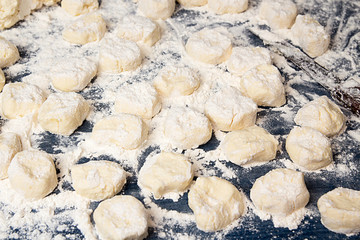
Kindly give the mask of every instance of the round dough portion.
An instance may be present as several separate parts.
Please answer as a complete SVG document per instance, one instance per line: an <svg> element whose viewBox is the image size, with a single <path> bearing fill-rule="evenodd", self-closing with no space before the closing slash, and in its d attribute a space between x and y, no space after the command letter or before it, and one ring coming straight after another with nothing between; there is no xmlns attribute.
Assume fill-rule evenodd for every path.
<svg viewBox="0 0 360 240"><path fill-rule="evenodd" d="M231 39L225 35L221 33L215 29L209 29L205 28L191 35L187 42L185 46L187 54L196 60L204 63L213 64L219 64L227 60L230 55L232 50L232 46Z"/></svg>
<svg viewBox="0 0 360 240"><path fill-rule="evenodd" d="M332 154L331 143L329 139L324 135L318 131L308 127L294 127L289 134L286 140L286 149L292 161L298 165L308 170L316 170L324 167L328 165L332 162Z"/></svg>
<svg viewBox="0 0 360 240"><path fill-rule="evenodd" d="M212 128L210 122L206 116L199 112L189 108L181 107L173 107L168 110L166 118L164 124L164 135L174 147L184 149L196 148L200 145L204 144L209 141L212 135Z"/></svg>
<svg viewBox="0 0 360 240"><path fill-rule="evenodd" d="M96 13L90 13L83 16L68 26L63 30L62 35L64 40L74 44L79 44L83 45L91 42L100 41L105 34L106 30L106 23L100 14Z"/></svg>
<svg viewBox="0 0 360 240"><path fill-rule="evenodd" d="M169 193L181 193L185 191L191 182L193 178L193 173L192 166L187 157L181 154L172 153L168 152L162 152L157 155L147 159L139 173L138 182L139 186L151 192L155 199L160 199L165 195Z"/></svg>
<svg viewBox="0 0 360 240"><path fill-rule="evenodd" d="M256 104L251 99L246 97L242 95L240 91L235 88L231 87L226 87L221 89L216 92L209 98L205 104L205 110L206 116L210 119L214 126L214 127L223 131L227 131L238 130L254 125L256 120L256 117L258 109Z"/></svg>
<svg viewBox="0 0 360 240"><path fill-rule="evenodd" d="M2 70L0 68L0 93L2 91L6 81L5 76Z"/></svg>
<svg viewBox="0 0 360 240"><path fill-rule="evenodd" d="M136 43L125 39L115 38L107 38L102 41L101 45L99 63L99 70L102 72L114 73L114 74L123 72L124 71L128 71L135 70L141 64L142 60L142 54L140 49Z"/></svg>
<svg viewBox="0 0 360 240"><path fill-rule="evenodd" d="M184 96L192 94L198 88L200 84L200 80L198 74L193 70L187 67L178 67L170 66L161 70L161 71L154 80L154 85L156 89L161 95L165 97L169 97Z"/></svg>
<svg viewBox="0 0 360 240"><path fill-rule="evenodd" d="M209 232L217 231L223 229L232 222L244 214L245 208L245 197L236 187L226 180L214 176L212 177L199 177L190 189L188 196L188 205L193 211L195 215L197 227L202 231Z"/></svg>
<svg viewBox="0 0 360 240"><path fill-rule="evenodd" d="M324 226L330 230L334 232L341 233L349 235L356 234L360 232L360 192L352 189L343 188L339 187L325 194L320 197L317 203L321 216L321 221Z"/></svg>
<svg viewBox="0 0 360 240"><path fill-rule="evenodd" d="M0 12L0 30L5 30L3 29L9 28L15 24L19 19L18 14L19 16L20 6L20 0L0 0L1 11Z"/></svg>
<svg viewBox="0 0 360 240"><path fill-rule="evenodd" d="M112 197L121 191L126 181L126 173L120 165L114 162L102 160L98 161L92 161L82 164L74 165L71 169L71 174L74 190L80 195L86 198L97 201Z"/></svg>
<svg viewBox="0 0 360 240"><path fill-rule="evenodd" d="M71 135L83 122L87 116L89 112L89 105L83 97L79 94L71 92L65 93L52 93L39 109L38 120L42 128L45 130L55 134L66 135Z"/></svg>
<svg viewBox="0 0 360 240"><path fill-rule="evenodd" d="M50 76L53 86L57 89L61 91L68 92L77 92L83 90L91 81L95 77L97 73L97 63L88 58L65 58L67 59L55 65L51 71Z"/></svg>
<svg viewBox="0 0 360 240"><path fill-rule="evenodd" d="M1 96L2 98L2 112L4 116L9 119L21 118L28 114L31 114L38 110L43 103L45 101L46 97L43 91L38 87L34 85L22 82L17 82L15 83L10 83L5 85Z"/></svg>
<svg viewBox="0 0 360 240"><path fill-rule="evenodd" d="M142 43L149 46L153 46L161 37L161 29L157 23L148 18L142 16L132 15L128 15L130 16L125 16L122 20L118 25L117 30L117 37L121 38L136 42Z"/></svg>
<svg viewBox="0 0 360 240"><path fill-rule="evenodd" d="M267 162L275 158L279 143L274 137L264 129L260 127L256 126L252 126L244 129L231 132L226 135L222 143L222 148L228 160L238 165L245 165L253 163Z"/></svg>
<svg viewBox="0 0 360 240"><path fill-rule="evenodd" d="M107 145L114 145L120 147L124 149L136 149L145 141L147 137L148 131L147 127L140 117L130 114L126 114L125 113L114 116L107 117L97 122L94 127L92 131L92 139L96 142L100 144Z"/></svg>
<svg viewBox="0 0 360 240"><path fill-rule="evenodd" d="M0 180L4 179L8 177L8 168L12 159L13 159L14 155L22 150L22 146L20 137L17 134L9 132L5 132L1 134L0 135Z"/></svg>
<svg viewBox="0 0 360 240"><path fill-rule="evenodd" d="M159 112L161 108L161 104L160 99L154 87L150 84L146 82L141 82L139 83L135 83L124 86L119 89L116 95L115 108L115 113L127 113L136 115L140 116L145 119L150 119Z"/></svg>
<svg viewBox="0 0 360 240"><path fill-rule="evenodd" d="M274 29L285 29L290 28L293 24L297 15L297 8L295 3L291 0L263 0L260 5L259 14L260 18L266 20L269 26Z"/></svg>
<svg viewBox="0 0 360 240"><path fill-rule="evenodd" d="M93 217L95 224L96 229L101 239L116 239L120 240L133 239L144 239L148 235L147 231L148 227L148 217L145 208L141 202L135 198L129 195L122 195L120 196L116 196L110 199L108 199L100 203L96 209L94 210Z"/></svg>
<svg viewBox="0 0 360 240"><path fill-rule="evenodd" d="M57 185L57 178L55 166L52 158L46 153L41 151L35 150L26 150L16 154L12 160L8 169L8 175L11 186L14 190L20 194L25 198L31 200L37 200L43 198L54 190Z"/></svg>
<svg viewBox="0 0 360 240"><path fill-rule="evenodd" d="M197 7L206 5L208 2L208 0L177 0L177 2L178 2L185 7Z"/></svg>
<svg viewBox="0 0 360 240"><path fill-rule="evenodd" d="M248 0L208 0L208 8L217 14L229 14L240 13L246 11L248 7Z"/></svg>
<svg viewBox="0 0 360 240"><path fill-rule="evenodd" d="M269 172L256 180L250 192L250 197L256 208L267 213L274 215L286 216L301 208L305 207L309 200L310 196L305 184L303 173L288 169L276 169Z"/></svg>
<svg viewBox="0 0 360 240"><path fill-rule="evenodd" d="M139 0L138 3L138 9L147 17L153 19L162 19L164 20L170 17L173 13L175 9L175 0Z"/></svg>
<svg viewBox="0 0 360 240"><path fill-rule="evenodd" d="M12 65L17 61L19 60L20 56L17 48L14 44L2 37L0 37L0 68L8 67Z"/></svg>
<svg viewBox="0 0 360 240"><path fill-rule="evenodd" d="M84 14L97 10L99 6L98 0L62 0L61 3L61 7L68 13L74 16L76 16Z"/></svg>
<svg viewBox="0 0 360 240"><path fill-rule="evenodd" d="M329 137L337 134L344 130L346 126L346 122L345 117L340 108L327 97L326 96L322 96L304 105L297 113L294 119L295 123L303 127L309 127L317 130Z"/></svg>

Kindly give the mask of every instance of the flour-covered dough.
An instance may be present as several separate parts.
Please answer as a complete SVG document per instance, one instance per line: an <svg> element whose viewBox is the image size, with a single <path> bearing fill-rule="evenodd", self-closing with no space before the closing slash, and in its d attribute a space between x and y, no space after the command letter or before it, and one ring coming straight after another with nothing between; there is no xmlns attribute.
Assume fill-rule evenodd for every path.
<svg viewBox="0 0 360 240"><path fill-rule="evenodd" d="M240 13L246 11L248 7L248 0L208 0L208 5L209 9L218 14L231 14Z"/></svg>
<svg viewBox="0 0 360 240"><path fill-rule="evenodd" d="M97 10L99 6L99 4L98 0L62 0L61 3L61 7L68 13L74 16L76 16L84 14Z"/></svg>
<svg viewBox="0 0 360 240"><path fill-rule="evenodd" d="M18 61L20 57L17 47L12 43L6 39L2 37L0 37L0 68L8 67L12 65L17 61ZM1 14L1 10L0 12Z"/></svg>
<svg viewBox="0 0 360 240"><path fill-rule="evenodd" d="M26 150L16 154L12 160L8 169L8 175L11 186L13 189L25 198L31 200L37 200L43 198L54 190L57 185L57 178L55 165L53 160L50 155L44 152L37 150Z"/></svg>
<svg viewBox="0 0 360 240"><path fill-rule="evenodd" d="M266 20L269 26L274 29L285 29L290 28L293 24L297 15L297 8L295 3L291 0L263 0L260 5L259 11L259 15L262 19Z"/></svg>
<svg viewBox="0 0 360 240"><path fill-rule="evenodd" d="M6 81L4 73L0 68L0 93L2 91Z"/></svg>
<svg viewBox="0 0 360 240"><path fill-rule="evenodd" d="M19 16L18 16L20 9L20 0L0 0L0 30L2 30L6 28L10 28L12 26L18 21L19 21Z"/></svg>
<svg viewBox="0 0 360 240"><path fill-rule="evenodd" d="M189 206L194 212L197 226L201 231L210 232L217 231L223 229L232 222L244 214L246 207L244 194L237 189L236 187L226 180L214 176L212 177L198 177L194 185L190 189L188 196L188 202Z"/></svg>
<svg viewBox="0 0 360 240"><path fill-rule="evenodd" d="M208 0L177 0L177 2L178 2L185 7L197 7L206 5L208 2Z"/></svg>
<svg viewBox="0 0 360 240"><path fill-rule="evenodd" d="M8 177L8 169L9 165L15 154L22 150L22 146L20 137L16 134L11 132L4 132L0 134L0 180L4 179Z"/></svg>
<svg viewBox="0 0 360 240"><path fill-rule="evenodd" d="M173 13L175 9L175 0L138 0L138 8L145 16L150 18L153 19L162 19L164 20L170 17Z"/></svg>
<svg viewBox="0 0 360 240"><path fill-rule="evenodd" d="M139 240L143 239L148 235L147 231L148 227L148 217L145 208L141 202L134 197L127 195L120 195L104 201L100 203L96 209L94 210L93 217L95 224L96 229L101 239L113 239L120 240L139 239Z"/></svg>

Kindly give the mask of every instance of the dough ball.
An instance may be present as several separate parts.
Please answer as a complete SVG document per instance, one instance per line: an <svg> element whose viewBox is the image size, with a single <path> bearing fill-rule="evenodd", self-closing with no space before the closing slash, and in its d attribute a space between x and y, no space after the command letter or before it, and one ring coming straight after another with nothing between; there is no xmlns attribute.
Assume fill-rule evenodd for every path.
<svg viewBox="0 0 360 240"><path fill-rule="evenodd" d="M201 230L206 232L219 231L244 214L245 207L245 198L243 193L239 192L237 188L229 182L223 179L214 176L212 177L199 177L190 189L188 196L188 205L193 211L195 215L197 227Z"/></svg>
<svg viewBox="0 0 360 240"><path fill-rule="evenodd" d="M227 60L230 55L232 50L232 46L231 39L227 36L221 33L215 29L209 29L205 28L191 35L187 42L185 46L187 54L196 60L204 63L213 64L219 64Z"/></svg>
<svg viewBox="0 0 360 240"><path fill-rule="evenodd" d="M138 9L147 17L153 19L162 19L164 20L170 17L173 13L175 9L175 0L138 0Z"/></svg>
<svg viewBox="0 0 360 240"><path fill-rule="evenodd" d="M44 93L41 89L34 85L26 83L20 82L10 83L5 85L3 89L2 96L2 112L4 116L9 119L13 119L23 117L28 114L33 113L38 110L46 98Z"/></svg>
<svg viewBox="0 0 360 240"><path fill-rule="evenodd" d="M305 207L309 200L309 193L305 185L303 173L288 169L276 169L269 172L256 180L250 192L250 197L256 208L267 213L274 215L286 216L301 208Z"/></svg>
<svg viewBox="0 0 360 240"><path fill-rule="evenodd" d="M115 105L115 113L127 113L137 115L143 117L141 118L150 119L160 111L161 107L161 103L157 92L154 87L150 84L146 82L141 82L139 83L135 83L124 86L119 89L117 93Z"/></svg>
<svg viewBox="0 0 360 240"><path fill-rule="evenodd" d="M19 19L18 15L20 8L20 0L0 0L1 11L0 12L0 30L4 30L5 28L9 28L15 24Z"/></svg>
<svg viewBox="0 0 360 240"><path fill-rule="evenodd" d="M97 122L94 127L92 131L92 139L96 142L100 144L107 145L114 145L120 147L124 149L136 149L146 140L148 131L147 127L140 117L130 114L126 114L125 113L114 116L107 117Z"/></svg>
<svg viewBox="0 0 360 240"><path fill-rule="evenodd" d="M2 37L0 37L0 68L8 67L12 65L17 61L18 61L20 57L19 54L17 47L14 44ZM1 16L1 12L0 10L0 14ZM0 21L1 23L1 19Z"/></svg>
<svg viewBox="0 0 360 240"><path fill-rule="evenodd" d="M321 221L324 226L330 230L334 232L341 233L349 235L356 234L360 232L360 191L344 188L339 187L325 194L320 197L317 203L321 216Z"/></svg>
<svg viewBox="0 0 360 240"><path fill-rule="evenodd" d="M229 14L240 13L246 11L248 7L248 0L208 0L208 5L209 9L217 14Z"/></svg>
<svg viewBox="0 0 360 240"><path fill-rule="evenodd" d="M161 38L161 29L157 23L148 18L142 16L132 15L128 15L130 16L125 16L122 20L118 25L117 30L117 36L121 38L145 44L145 45L152 46Z"/></svg>
<svg viewBox="0 0 360 240"><path fill-rule="evenodd" d="M92 161L82 164L74 165L71 169L71 174L74 190L80 195L87 198L97 201L112 197L121 191L126 181L126 173L120 165L114 162L102 160L98 161Z"/></svg>
<svg viewBox="0 0 360 240"><path fill-rule="evenodd" d="M99 67L100 72L116 73L120 73L124 71L128 71L135 70L141 64L142 60L142 55L140 49L136 43L125 39L113 38L107 38L102 41L100 50Z"/></svg>
<svg viewBox="0 0 360 240"><path fill-rule="evenodd" d="M161 95L165 97L178 96L184 96L192 94L199 87L200 83L199 75L193 70L187 67L176 67L170 66L161 70L161 71L154 80L154 85L156 89Z"/></svg>
<svg viewBox="0 0 360 240"><path fill-rule="evenodd" d="M256 104L260 106L279 107L286 103L285 90L283 84L283 79L278 69L272 65L260 65L245 73L239 81L239 88L244 95L252 99Z"/></svg>
<svg viewBox="0 0 360 240"><path fill-rule="evenodd" d="M339 107L325 96L322 96L304 105L297 113L294 119L295 123L303 127L309 127L317 130L327 136L333 136L341 132L346 126L346 122L345 117Z"/></svg>
<svg viewBox="0 0 360 240"><path fill-rule="evenodd" d="M83 90L91 81L95 77L97 73L97 63L85 57L83 58L69 58L69 57L54 66L51 71L50 76L53 86L57 89L61 91L68 92L73 92L71 91L77 92Z"/></svg>
<svg viewBox="0 0 360 240"><path fill-rule="evenodd" d="M14 190L20 194L25 198L31 200L37 200L43 198L54 190L57 185L57 180L56 169L52 158L47 153L36 150L26 150L16 154L12 160L8 169L8 175L11 186Z"/></svg>
<svg viewBox="0 0 360 240"><path fill-rule="evenodd" d="M189 108L181 107L173 107L169 109L164 123L164 133L165 137L169 140L173 147L184 149L196 148L200 145L204 144L209 141L212 135L212 128L210 122L206 116L199 112Z"/></svg>
<svg viewBox="0 0 360 240"><path fill-rule="evenodd" d="M74 16L85 14L98 9L99 5L98 0L62 0L61 3L61 7L68 13Z"/></svg>
<svg viewBox="0 0 360 240"><path fill-rule="evenodd" d="M0 92L1 92L4 86L6 81L5 76L2 70L0 68Z"/></svg>
<svg viewBox="0 0 360 240"><path fill-rule="evenodd" d="M304 51L306 53L311 57L317 57L321 55L327 51L330 41L330 35L326 31L324 27L317 21L308 15L297 15L295 22L291 29L292 34L294 42L301 47Z"/></svg>
<svg viewBox="0 0 360 240"><path fill-rule="evenodd" d="M264 129L260 127L256 126L252 126L244 129L231 132L226 135L222 143L222 148L228 160L238 165L243 165L260 162L267 162L275 158L277 150L279 144L277 140L269 133Z"/></svg>
<svg viewBox="0 0 360 240"><path fill-rule="evenodd" d="M1 134L0 135L0 180L4 179L8 177L8 169L9 165L15 154L22 150L22 146L20 138L17 134L9 132L5 132Z"/></svg>
<svg viewBox="0 0 360 240"><path fill-rule="evenodd" d="M89 105L83 97L79 94L71 92L67 93L55 93L51 94L48 98L43 104L39 110L38 120L42 128L45 130L55 134L66 135L71 135L83 122L87 116L89 112Z"/></svg>
<svg viewBox="0 0 360 240"><path fill-rule="evenodd" d="M192 166L188 159L184 155L175 153L165 152L161 152L161 153L151 158L147 159L139 173L138 182L139 186L148 190L153 193L155 199L162 198L165 194L173 192L178 193L184 192L189 185L193 178L193 173Z"/></svg>
<svg viewBox="0 0 360 240"><path fill-rule="evenodd" d="M208 0L177 0L177 2L178 2L185 7L197 7L206 5L208 2Z"/></svg>
<svg viewBox="0 0 360 240"><path fill-rule="evenodd" d="M227 87L219 90L212 95L210 97L205 104L205 111L206 115L212 122L215 128L219 129L223 131L229 131L242 129L246 127L254 125L256 120L256 117L258 109L256 104L251 99L246 97L242 95L240 91L232 87Z"/></svg>
<svg viewBox="0 0 360 240"><path fill-rule="evenodd" d="M316 170L324 167L328 165L332 162L332 156L331 143L329 139L324 135L318 131L308 127L295 127L291 131L286 140L286 149L292 161L298 165L308 170Z"/></svg>
<svg viewBox="0 0 360 240"><path fill-rule="evenodd" d="M81 44L83 45L92 42L98 41L102 39L106 31L106 23L100 14L96 13L90 13L83 16L68 26L63 30L62 35L64 40L74 44Z"/></svg>
<svg viewBox="0 0 360 240"><path fill-rule="evenodd" d="M259 14L260 18L266 20L269 26L274 29L285 29L290 28L293 24L297 15L297 8L295 3L291 0L263 0L260 5Z"/></svg>
<svg viewBox="0 0 360 240"><path fill-rule="evenodd" d="M96 229L101 239L115 239L119 240L134 239L143 239L147 236L148 222L148 217L145 208L141 202L135 198L129 195L123 195L119 196L116 196L110 199L108 199L100 203L96 209L94 210L93 217L95 224Z"/></svg>

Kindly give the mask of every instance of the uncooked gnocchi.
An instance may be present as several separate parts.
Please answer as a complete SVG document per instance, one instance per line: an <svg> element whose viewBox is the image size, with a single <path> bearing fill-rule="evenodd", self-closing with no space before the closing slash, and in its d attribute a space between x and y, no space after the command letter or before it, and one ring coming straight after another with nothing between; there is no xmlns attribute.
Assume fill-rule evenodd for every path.
<svg viewBox="0 0 360 240"><path fill-rule="evenodd" d="M61 3L61 7L68 13L74 16L76 16L88 13L92 11L95 11L99 6L98 0L62 0Z"/></svg>
<svg viewBox="0 0 360 240"><path fill-rule="evenodd" d="M17 61L19 60L20 56L17 48L14 44L2 37L0 37L0 68L8 67L12 65Z"/></svg>
<svg viewBox="0 0 360 240"><path fill-rule="evenodd" d="M259 14L260 18L266 20L269 26L274 29L283 29L290 28L293 24L297 15L297 9L296 4L291 1L293 0L263 0L260 5Z"/></svg>
<svg viewBox="0 0 360 240"><path fill-rule="evenodd" d="M244 12L248 7L248 0L208 0L208 5L209 9L218 14L231 14Z"/></svg>
<svg viewBox="0 0 360 240"><path fill-rule="evenodd" d="M206 5L208 2L208 0L177 0L179 3L185 7L197 7Z"/></svg>
<svg viewBox="0 0 360 240"><path fill-rule="evenodd" d="M5 76L2 70L0 68L0 93L2 91L6 81Z"/></svg>
<svg viewBox="0 0 360 240"><path fill-rule="evenodd" d="M175 0L138 0L138 8L145 16L150 18L153 19L162 19L164 20L170 17L173 13L175 9Z"/></svg>
<svg viewBox="0 0 360 240"><path fill-rule="evenodd" d="M9 165L15 154L22 150L22 146L20 137L16 134L11 132L4 132L0 134L0 180L4 179L8 177L8 169Z"/></svg>

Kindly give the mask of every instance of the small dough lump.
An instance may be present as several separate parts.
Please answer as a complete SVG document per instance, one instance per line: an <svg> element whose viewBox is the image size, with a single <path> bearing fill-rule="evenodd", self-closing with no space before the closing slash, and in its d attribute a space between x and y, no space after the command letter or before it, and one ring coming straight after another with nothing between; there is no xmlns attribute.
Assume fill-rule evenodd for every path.
<svg viewBox="0 0 360 240"><path fill-rule="evenodd" d="M17 48L14 44L2 37L0 37L0 68L8 67L12 65L17 61L19 60L20 56ZM1 12L0 10L0 14L1 16Z"/></svg>
<svg viewBox="0 0 360 240"><path fill-rule="evenodd" d="M97 161L91 161L83 164L79 164L75 165L71 168L71 174L74 190L80 195L89 199L97 201L112 197L121 191L126 181L126 173L120 165L114 162L102 160Z"/></svg>
<svg viewBox="0 0 360 240"><path fill-rule="evenodd" d="M269 26L274 29L285 29L290 28L293 24L297 15L297 8L295 3L291 0L263 0L260 5L259 14L260 18L266 20Z"/></svg>
<svg viewBox="0 0 360 240"><path fill-rule="evenodd" d="M208 2L208 0L177 0L179 3L185 7L197 7L206 5Z"/></svg>
<svg viewBox="0 0 360 240"><path fill-rule="evenodd" d="M174 153L168 152L161 152L161 153L147 159L139 173L138 184L143 188L151 192L155 199L159 199L168 193L180 193L184 192L189 185L193 178L193 173L192 166L187 157L181 154Z"/></svg>
<svg viewBox="0 0 360 240"><path fill-rule="evenodd" d="M1 8L0 15L0 30L2 30L6 28L10 28L12 26L19 20L19 15L18 17L20 5L20 0L1 0L0 3Z"/></svg>
<svg viewBox="0 0 360 240"><path fill-rule="evenodd" d="M9 132L5 132L1 134L0 135L0 180L4 179L8 177L8 168L12 159L13 159L14 155L22 150L22 146L20 138L17 134Z"/></svg>
<svg viewBox="0 0 360 240"><path fill-rule="evenodd" d="M57 180L56 169L53 160L50 155L44 152L36 150L26 150L16 154L12 160L8 169L8 175L11 186L14 190L20 194L25 198L31 200L37 200L43 198L54 190L57 185Z"/></svg>
<svg viewBox="0 0 360 240"><path fill-rule="evenodd" d="M148 217L145 208L141 202L135 198L129 195L120 195L104 201L100 203L96 209L94 210L93 217L95 224L96 229L101 239L115 239L119 240L138 239L140 240L145 238L149 234L147 233L148 227Z"/></svg>
<svg viewBox="0 0 360 240"><path fill-rule="evenodd" d="M61 7L68 13L74 16L76 16L84 14L97 10L99 6L98 0L62 0L61 3Z"/></svg>
<svg viewBox="0 0 360 240"><path fill-rule="evenodd" d="M175 0L139 0L138 3L138 9L147 17L153 19L162 19L164 20L170 17L173 13L175 9Z"/></svg>
<svg viewBox="0 0 360 240"><path fill-rule="evenodd" d="M232 222L243 215L246 207L244 194L237 189L236 187L226 180L214 176L212 177L199 177L190 189L188 196L188 205L194 211L197 226L201 231L210 232L217 231L223 229Z"/></svg>
<svg viewBox="0 0 360 240"><path fill-rule="evenodd" d="M248 7L248 0L208 0L208 8L217 14L226 14L231 13L229 14L240 13L246 11Z"/></svg>
<svg viewBox="0 0 360 240"><path fill-rule="evenodd" d="M6 81L5 76L2 70L0 68L0 93L2 91Z"/></svg>

